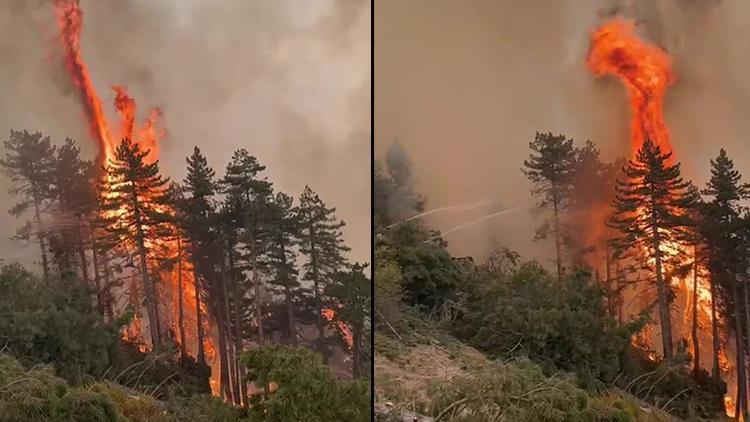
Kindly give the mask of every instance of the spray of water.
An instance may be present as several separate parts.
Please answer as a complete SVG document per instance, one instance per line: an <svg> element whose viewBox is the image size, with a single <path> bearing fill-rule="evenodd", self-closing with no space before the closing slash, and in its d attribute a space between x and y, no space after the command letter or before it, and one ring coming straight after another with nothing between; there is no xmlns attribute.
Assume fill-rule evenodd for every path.
<svg viewBox="0 0 750 422"><path fill-rule="evenodd" d="M387 226L386 225L386 230L391 228L407 222L433 214L440 212L449 211L467 211L482 207L483 206L499 203L499 200L485 200L469 205L449 206L437 208L420 213L409 217L405 219Z"/></svg>
<svg viewBox="0 0 750 422"><path fill-rule="evenodd" d="M449 234L492 218L502 215L510 214L518 211L527 210L533 208L529 206L520 206L514 208L498 211L469 221L461 224L458 226L454 227L428 239L426 242L438 239L438 238L443 237Z"/></svg>

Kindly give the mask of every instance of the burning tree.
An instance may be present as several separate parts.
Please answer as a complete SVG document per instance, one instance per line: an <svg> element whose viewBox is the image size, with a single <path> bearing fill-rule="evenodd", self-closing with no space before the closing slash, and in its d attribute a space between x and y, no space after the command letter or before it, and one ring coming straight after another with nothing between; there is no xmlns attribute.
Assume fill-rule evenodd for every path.
<svg viewBox="0 0 750 422"><path fill-rule="evenodd" d="M639 252L654 275L658 298L659 319L662 333L663 356L667 359L672 359L672 335L669 306L672 296L669 283L668 263L678 263L682 256L681 242L685 242L689 234L688 229L690 222L686 213L696 205L696 190L689 181L684 181L680 175L680 164L668 164L672 152L662 152L660 147L647 138L633 160L630 160L624 169L626 180L618 181L616 189L617 193L613 204L614 214L609 223L621 233L617 243L619 248L623 250L633 249Z"/></svg>
<svg viewBox="0 0 750 422"><path fill-rule="evenodd" d="M743 242L742 233L747 223L741 216L742 210L739 202L750 197L750 188L741 182L741 176L723 148L717 158L711 161L711 178L702 193L710 199L702 208L704 219L703 231L707 246L708 264L712 279L712 291L722 298L725 305L724 313L728 321L733 315L737 351L736 356L737 378L737 414L745 414L747 410L747 389L745 363L745 348L743 342L743 325L749 326L746 319L750 316L747 311L748 293L746 278L748 259L743 250ZM715 337L714 344L718 343ZM714 334L718 331L715 327Z"/></svg>
<svg viewBox="0 0 750 422"><path fill-rule="evenodd" d="M150 328L151 344L155 346L162 343L162 334L160 324L157 283L155 255L163 252L165 244L162 240L170 233L169 223L171 216L167 211L169 195L167 190L168 180L159 174L158 161L146 163L145 159L150 152L140 150L140 146L128 139L123 139L106 169L107 176L103 182L106 187L104 196L102 194L103 208L108 221L105 229L121 248L129 253L129 261L138 265Z"/></svg>

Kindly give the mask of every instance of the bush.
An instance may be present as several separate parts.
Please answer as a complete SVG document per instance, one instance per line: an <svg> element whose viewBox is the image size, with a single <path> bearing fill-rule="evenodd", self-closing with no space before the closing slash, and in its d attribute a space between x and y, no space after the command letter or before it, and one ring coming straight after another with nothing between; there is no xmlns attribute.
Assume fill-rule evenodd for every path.
<svg viewBox="0 0 750 422"><path fill-rule="evenodd" d="M27 366L43 363L53 364L59 375L68 380L80 380L86 375L101 375L113 362L113 353L119 338L120 322L107 324L93 306L90 293L79 280L72 278L52 278L46 284L17 264L0 266L0 343Z"/></svg>
<svg viewBox="0 0 750 422"><path fill-rule="evenodd" d="M612 381L621 369L620 358L629 347L629 338L641 324L619 326L607 316L602 303L602 294L600 288L589 283L585 274L568 276L559 282L537 264L532 262L523 265L504 279L493 279L479 278L480 285L467 284L466 312L455 324L456 333L476 347L494 357L505 358L524 354L550 371L559 369L577 373L586 384L595 385L600 381Z"/></svg>
<svg viewBox="0 0 750 422"><path fill-rule="evenodd" d="M108 396L92 390L82 389L71 389L64 380L56 377L51 367L42 365L27 371L16 359L4 354L0 354L0 421L5 422L49 421L54 422L72 421L89 422L116 422L121 420L115 404Z"/></svg>
<svg viewBox="0 0 750 422"><path fill-rule="evenodd" d="M297 420L313 422L334 421L369 421L370 415L369 385L366 381L338 382L332 379L329 369L323 365L320 355L307 349L277 345L273 345L246 352L241 359L242 364L247 367L247 378L258 387L259 391L250 398L250 419L256 421L280 422Z"/></svg>
<svg viewBox="0 0 750 422"><path fill-rule="evenodd" d="M441 239L429 240L438 233L427 231L415 223L404 223L388 230L377 246L384 251L380 259L389 260L397 264L401 273L401 285L405 302L424 311L429 312L439 308L445 303L454 299L455 291L460 279L461 273L460 268L445 249L444 244ZM380 270L381 261L379 259L376 274Z"/></svg>
<svg viewBox="0 0 750 422"><path fill-rule="evenodd" d="M655 414L648 416L636 406L628 406L626 400L621 398L614 400L594 395L577 387L574 378L564 375L545 376L540 367L524 358L506 363L493 362L483 370L464 377L455 378L449 382L433 383L427 391L432 403L426 412L442 421L467 421L478 422L502 420L507 421L540 421L572 422L669 420L668 416Z"/></svg>

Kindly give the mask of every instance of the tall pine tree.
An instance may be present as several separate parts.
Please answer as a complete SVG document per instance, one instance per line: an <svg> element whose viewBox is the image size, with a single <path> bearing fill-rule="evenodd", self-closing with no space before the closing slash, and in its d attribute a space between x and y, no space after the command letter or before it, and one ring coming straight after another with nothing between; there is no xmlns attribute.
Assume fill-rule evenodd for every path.
<svg viewBox="0 0 750 422"><path fill-rule="evenodd" d="M40 250L43 275L45 282L49 279L48 245L47 230L43 222L43 216L49 209L53 195L55 161L56 148L52 145L49 137L45 137L39 132L31 133L25 130L21 131L11 130L9 139L3 143L6 150L6 156L0 160L0 166L13 184L10 193L19 197L19 201L10 209L10 213L17 217L23 216L30 208L33 214L32 220L26 222L18 231L18 238L28 239L32 234L36 235Z"/></svg>
<svg viewBox="0 0 750 422"><path fill-rule="evenodd" d="M558 282L562 276L563 271L562 260L562 243L565 236L562 225L562 213L567 207L569 203L569 193L571 189L575 167L575 161L576 157L572 139L568 139L563 135L554 135L550 133L541 133L537 132L533 141L529 144L531 151L529 159L524 161L524 166L521 170L533 185L532 194L540 199L539 207L543 209L552 208L552 233L554 237L556 260L556 271ZM546 238L548 230L548 223L545 223L537 233L537 238Z"/></svg>
<svg viewBox="0 0 750 422"><path fill-rule="evenodd" d="M616 243L621 250L632 250L642 255L645 264L652 268L655 278L658 298L659 320L661 325L663 354L666 359L672 359L672 337L669 306L672 296L665 270L665 265L677 262L675 254L681 251L680 244L685 242L689 235L690 221L687 214L695 206L697 194L691 183L682 179L679 164L669 164L671 152L662 152L659 146L647 138L633 160L629 161L623 170L626 180L618 180L615 198L613 204L614 214L609 224L621 233Z"/></svg>
<svg viewBox="0 0 750 422"><path fill-rule="evenodd" d="M336 208L328 208L315 192L307 185L300 197L299 211L301 232L300 237L300 252L306 256L306 261L303 265L304 278L312 283L313 296L316 307L316 319L318 331L318 350L327 358L327 349L325 337L325 323L323 315L323 308L326 301L323 295L325 288L332 283L334 275L347 267L344 255L350 249L344 245L342 229L346 224L335 216Z"/></svg>
<svg viewBox="0 0 750 422"><path fill-rule="evenodd" d="M154 271L156 267L153 257L164 252L159 250L164 244L161 240L169 235L171 216L165 212L169 197L167 189L169 180L159 174L158 160L149 164L146 158L150 151L140 149L139 145L128 139L123 139L116 149L114 158L110 160L106 169L106 185L103 208L106 215L110 216L106 229L123 249L131 252L130 260L137 263L145 299L152 345L156 348L162 341L159 312L159 302Z"/></svg>
<svg viewBox="0 0 750 422"><path fill-rule="evenodd" d="M742 275L747 267L747 261L742 250L742 238L741 234L744 223L741 217L742 208L739 202L750 197L750 190L746 185L741 183L741 177L725 150L721 149L717 158L711 161L711 177L706 187L701 193L707 197L706 204L702 207L703 215L702 233L707 245L708 265L711 274L712 312L717 313L716 299L720 297L725 304L725 320L734 322L734 330L737 343L737 359L736 366L738 374L737 399L738 414L747 415L747 387L744 361L745 349L742 338L744 320L741 310L746 309L741 302ZM718 361L719 337L718 328L715 324L712 328L714 339L714 364L713 375L718 376Z"/></svg>
<svg viewBox="0 0 750 422"><path fill-rule="evenodd" d="M297 346L297 336L294 311L295 303L299 298L301 286L298 279L298 272L296 262L297 257L294 249L298 242L300 227L297 207L294 206L292 197L279 191L275 196L270 208L271 215L269 227L271 243L267 259L272 275L270 283L277 287L284 298L287 315L287 319L289 342L292 346Z"/></svg>

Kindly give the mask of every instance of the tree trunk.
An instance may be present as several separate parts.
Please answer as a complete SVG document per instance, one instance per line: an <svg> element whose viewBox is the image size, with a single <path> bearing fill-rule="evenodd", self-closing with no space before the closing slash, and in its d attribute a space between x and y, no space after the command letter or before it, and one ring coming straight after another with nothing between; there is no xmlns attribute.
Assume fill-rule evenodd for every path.
<svg viewBox="0 0 750 422"><path fill-rule="evenodd" d="M35 217L37 229L37 235L38 241L40 248L42 261L43 277L44 282L48 282L49 278L49 269L47 256L45 242L45 237L43 233L42 227L40 207L40 202L37 194L35 192L34 197L34 205Z"/></svg>
<svg viewBox="0 0 750 422"><path fill-rule="evenodd" d="M604 246L605 252L605 262L606 282L607 302L608 306L608 310L610 317L614 320L616 317L616 298L614 293L612 276L611 272L611 268L610 251L609 246L606 241Z"/></svg>
<svg viewBox="0 0 750 422"><path fill-rule="evenodd" d="M235 399L230 385L229 378L227 354L226 335L223 318L219 312L217 317L217 321L219 340L220 373L220 391L225 399L235 403Z"/></svg>
<svg viewBox="0 0 750 422"><path fill-rule="evenodd" d="M325 345L325 324L323 320L322 307L322 300L320 290L320 286L318 268L316 259L317 255L316 246L314 241L315 235L314 228L311 223L309 227L310 233L310 265L312 274L314 298L316 307L316 323L318 330L317 348L323 357L323 362L327 364L328 360Z"/></svg>
<svg viewBox="0 0 750 422"><path fill-rule="evenodd" d="M260 347L263 347L264 343L264 334L262 316L263 311L260 284L261 282L258 276L257 263L257 254L254 234L251 229L250 236L250 247L253 283L254 288L256 321L258 328L258 339Z"/></svg>
<svg viewBox="0 0 750 422"><path fill-rule="evenodd" d="M297 338L294 310L292 293L290 283L291 285L291 280L289 280L289 274L283 274L284 290L285 302L287 310L288 332L291 345L296 347L298 343ZM286 256L286 246L282 235L280 243L282 262L282 267L286 267L287 263Z"/></svg>
<svg viewBox="0 0 750 422"><path fill-rule="evenodd" d="M555 237L556 261L556 265L557 281L560 282L562 275L561 248L561 244L559 222L558 201L556 194L553 199L553 214Z"/></svg>
<svg viewBox="0 0 750 422"><path fill-rule="evenodd" d="M700 348L698 336L698 301L699 297L697 292L698 288L698 256L697 247L694 246L693 284L692 311L692 329L691 334L693 346L693 374L698 375L700 368Z"/></svg>
<svg viewBox="0 0 750 422"><path fill-rule="evenodd" d="M180 346L180 355L182 359L187 358L186 347L186 339L184 325L184 298L183 277L182 273L183 269L182 248L181 237L178 233L177 238L177 249L178 271L178 326Z"/></svg>
<svg viewBox="0 0 750 422"><path fill-rule="evenodd" d="M748 297L748 287L746 282L743 282L743 295L744 303L745 325L745 332L747 335L745 336L746 342L746 351L750 351L750 300ZM750 386L750 378L746 382L746 386ZM742 362L745 362L744 358ZM746 412L748 409L746 406ZM738 282L740 281L738 278Z"/></svg>
<svg viewBox="0 0 750 422"><path fill-rule="evenodd" d="M193 262L193 269L194 284L195 294L196 311L197 339L197 362L200 367L205 367L206 363L204 345L205 338L202 317L200 293L200 287L198 271L196 270L197 263Z"/></svg>
<svg viewBox="0 0 750 422"><path fill-rule="evenodd" d="M361 377L361 352L360 354L362 329L360 323L355 323L352 328L353 328L352 355L352 375L355 379Z"/></svg>
<svg viewBox="0 0 750 422"><path fill-rule="evenodd" d="M227 268L225 256L221 256L221 290L220 294L222 299L219 311L223 313L223 317L226 327L225 331L226 345L228 356L228 376L232 391L235 404L241 404L241 395L239 391L238 364L236 360L237 354L241 353L238 347L237 327L233 327L232 320L229 308L229 301L227 288L228 280L228 273L232 270Z"/></svg>
<svg viewBox="0 0 750 422"><path fill-rule="evenodd" d="M663 353L665 360L672 360L672 339L670 315L667 299L667 287L663 276L662 267L662 257L660 247L661 243L655 214L653 214L653 233L652 246L654 249L656 273L656 278L658 297L658 301L661 329L661 334L663 346Z"/></svg>
<svg viewBox="0 0 750 422"><path fill-rule="evenodd" d="M238 380L239 386L239 390L243 405L248 406L247 384L243 381L245 373L243 367L239 364L238 360L244 349L242 339L240 304L243 296L239 291L238 283L233 271L234 265L233 253L235 244L230 237L227 241L227 248L228 269L227 276L231 282L232 290L232 307L234 314L234 324L232 324L235 341L235 348L236 372L234 376Z"/></svg>
<svg viewBox="0 0 750 422"><path fill-rule="evenodd" d="M617 317L618 324L621 325L624 323L623 306L623 299L621 294L623 287L623 277L622 272L620 266L620 259L616 259L615 265L616 289Z"/></svg>
<svg viewBox="0 0 750 422"><path fill-rule="evenodd" d="M297 347L298 342L297 341L297 337L292 297L290 286L287 283L284 287L285 291L285 302L287 310L288 329L289 333L290 345Z"/></svg>
<svg viewBox="0 0 750 422"><path fill-rule="evenodd" d="M147 261L144 242L141 234L139 234L138 240L138 244L140 263L140 270L146 298L146 305L149 321L149 328L152 345L155 348L158 344L158 336L156 328L158 321L155 310L153 293L151 289L147 265ZM141 232L140 227L137 231Z"/></svg>
<svg viewBox="0 0 750 422"><path fill-rule="evenodd" d="M738 287L739 282L736 277L732 282L732 296L734 305L735 323L735 332L737 352L736 362L737 374L737 392L736 403L738 408L738 412L735 417L740 417L741 414L744 419L747 410L746 389L746 381L745 358L744 342L742 340L742 317L739 310L740 301Z"/></svg>
<svg viewBox="0 0 750 422"><path fill-rule="evenodd" d="M101 286L101 282L99 270L98 256L97 247L94 230L92 228L90 239L91 239L92 259L93 268L94 274L94 279L97 290L97 303L103 316L105 314L106 304L107 299Z"/></svg>
<svg viewBox="0 0 750 422"><path fill-rule="evenodd" d="M720 339L718 327L718 319L716 301L717 294L715 286L715 281L712 275L710 287L711 293L711 318L712 340L712 351L713 359L711 375L716 380L720 379L720 368L719 364L720 346Z"/></svg>
<svg viewBox="0 0 750 422"><path fill-rule="evenodd" d="M85 250L85 229L81 223L79 226L79 234L78 251L81 268L81 275L84 283L88 288L90 282L88 272L88 263ZM97 286L97 295L100 296L99 288Z"/></svg>
<svg viewBox="0 0 750 422"><path fill-rule="evenodd" d="M102 253L104 272L104 289L106 308L107 314L111 322L114 320L114 298L111 291L110 276L109 255L106 251Z"/></svg>

